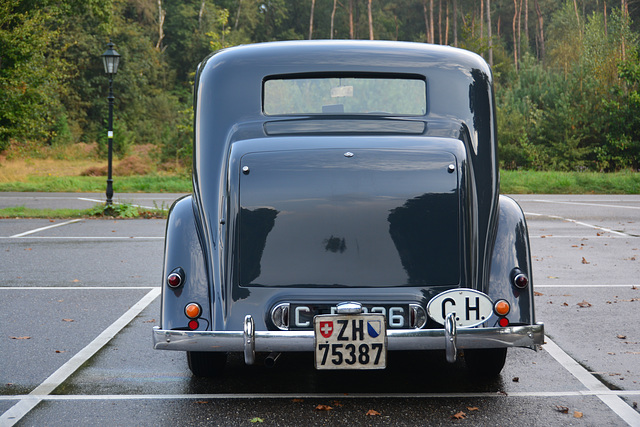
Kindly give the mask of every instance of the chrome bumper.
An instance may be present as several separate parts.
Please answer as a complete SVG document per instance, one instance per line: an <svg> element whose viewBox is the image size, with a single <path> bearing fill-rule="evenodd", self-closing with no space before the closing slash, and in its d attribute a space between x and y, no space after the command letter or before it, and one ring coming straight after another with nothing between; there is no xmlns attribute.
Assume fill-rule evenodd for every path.
<svg viewBox="0 0 640 427"><path fill-rule="evenodd" d="M156 326L153 330L153 339L154 349L183 351L244 352L246 364L253 364L256 352L314 352L314 331L255 331L253 320L249 315L245 320L244 331L187 331L163 330ZM492 328L460 328L450 325L443 329L387 330L387 350L446 350L449 361L454 362L456 349L469 349L511 347L527 347L535 350L544 341L544 325L539 323L534 325Z"/></svg>

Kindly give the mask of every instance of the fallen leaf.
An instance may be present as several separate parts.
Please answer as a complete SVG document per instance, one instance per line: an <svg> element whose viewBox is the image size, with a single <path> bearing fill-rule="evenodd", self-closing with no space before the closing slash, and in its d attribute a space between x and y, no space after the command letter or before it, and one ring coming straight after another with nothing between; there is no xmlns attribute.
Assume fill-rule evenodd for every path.
<svg viewBox="0 0 640 427"><path fill-rule="evenodd" d="M381 413L372 409L371 409L367 411L366 415L369 416L380 416L381 414Z"/></svg>
<svg viewBox="0 0 640 427"><path fill-rule="evenodd" d="M569 304L565 302L564 301L563 306L569 306Z"/></svg>
<svg viewBox="0 0 640 427"><path fill-rule="evenodd" d="M59 353L64 353L67 351L55 350L55 353L61 354Z"/></svg>
<svg viewBox="0 0 640 427"><path fill-rule="evenodd" d="M71 282L76 283L80 282L80 280L79 279L75 279Z"/></svg>
<svg viewBox="0 0 640 427"><path fill-rule="evenodd" d="M479 408L477 407L467 407L467 410L470 411L479 411Z"/></svg>
<svg viewBox="0 0 640 427"><path fill-rule="evenodd" d="M586 257L582 257L582 264L591 264L584 258Z"/></svg>
<svg viewBox="0 0 640 427"><path fill-rule="evenodd" d="M32 248L26 248L25 251L32 251Z"/></svg>
<svg viewBox="0 0 640 427"><path fill-rule="evenodd" d="M299 403L301 403L305 401L303 400L305 399L296 398L292 399L292 402Z"/></svg>
<svg viewBox="0 0 640 427"><path fill-rule="evenodd" d="M587 308L592 306L593 305L589 303L584 300L581 302L576 304L580 307L583 308Z"/></svg>
<svg viewBox="0 0 640 427"><path fill-rule="evenodd" d="M583 413L578 411L574 411L574 418L581 418L583 417Z"/></svg>
<svg viewBox="0 0 640 427"><path fill-rule="evenodd" d="M564 406L558 406L557 404L556 408L556 412L557 411L561 413L568 414L569 410L569 408Z"/></svg>
<svg viewBox="0 0 640 427"><path fill-rule="evenodd" d="M514 377L512 380L512 382L519 382L519 377Z"/></svg>
<svg viewBox="0 0 640 427"><path fill-rule="evenodd" d="M262 423L265 421L261 418L259 417L255 417L250 420L251 423Z"/></svg>
<svg viewBox="0 0 640 427"><path fill-rule="evenodd" d="M143 323L155 323L156 320L155 319L151 319L151 320L144 321Z"/></svg>
<svg viewBox="0 0 640 427"><path fill-rule="evenodd" d="M465 419L467 414L461 411L451 416L451 419Z"/></svg>
<svg viewBox="0 0 640 427"><path fill-rule="evenodd" d="M317 405L315 409L317 411L329 411L333 409L334 408L328 405L324 405L320 404L321 405Z"/></svg>
<svg viewBox="0 0 640 427"><path fill-rule="evenodd" d="M194 403L201 404L207 404L210 402L208 401L197 401Z"/></svg>
<svg viewBox="0 0 640 427"><path fill-rule="evenodd" d="M32 338L30 336L26 336L18 337L11 336L10 339L19 340L27 340Z"/></svg>
<svg viewBox="0 0 640 427"><path fill-rule="evenodd" d="M343 405L338 401L333 401L332 404L337 407L342 407Z"/></svg>
<svg viewBox="0 0 640 427"><path fill-rule="evenodd" d="M534 292L534 296L542 296L545 294L535 291Z"/></svg>
<svg viewBox="0 0 640 427"><path fill-rule="evenodd" d="M74 320L72 319L62 319L62 321L67 322L74 322Z"/></svg>
<svg viewBox="0 0 640 427"><path fill-rule="evenodd" d="M625 339L628 337L625 335L619 335L621 334L617 335L617 338L620 339Z"/></svg>

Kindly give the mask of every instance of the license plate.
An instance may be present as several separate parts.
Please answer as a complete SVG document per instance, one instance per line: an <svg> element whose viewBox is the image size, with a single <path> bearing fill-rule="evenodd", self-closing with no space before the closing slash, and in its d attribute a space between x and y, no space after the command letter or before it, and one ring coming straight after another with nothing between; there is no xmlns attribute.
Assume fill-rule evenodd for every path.
<svg viewBox="0 0 640 427"><path fill-rule="evenodd" d="M320 315L314 317L315 355L315 369L384 369L386 365L386 325L385 316L380 314L354 314L344 315Z"/></svg>

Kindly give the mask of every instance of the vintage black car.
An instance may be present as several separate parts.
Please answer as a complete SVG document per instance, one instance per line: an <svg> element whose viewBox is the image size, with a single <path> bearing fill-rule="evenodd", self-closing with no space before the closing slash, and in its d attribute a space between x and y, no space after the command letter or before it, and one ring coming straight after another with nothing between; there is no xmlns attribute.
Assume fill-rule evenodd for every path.
<svg viewBox="0 0 640 427"><path fill-rule="evenodd" d="M270 42L224 49L208 57L198 67L195 85L194 193L174 203L167 221L160 325L152 331L155 349L186 351L190 368L195 376L215 376L223 370L229 352L243 353L247 365L260 360L272 365L281 352L313 352L317 369L373 369L386 367L388 350L441 350L452 363L461 355L470 371L494 375L503 368L508 347L537 348L543 341L543 325L535 321L528 232L523 212L513 199L500 195L492 73L480 56L460 49L416 43L355 41Z"/></svg>

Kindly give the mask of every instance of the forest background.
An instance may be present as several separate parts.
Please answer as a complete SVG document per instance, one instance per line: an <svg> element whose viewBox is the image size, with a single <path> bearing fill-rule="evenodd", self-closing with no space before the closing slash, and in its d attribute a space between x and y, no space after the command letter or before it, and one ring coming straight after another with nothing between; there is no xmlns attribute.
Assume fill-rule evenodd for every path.
<svg viewBox="0 0 640 427"><path fill-rule="evenodd" d="M0 0L0 152L6 158L21 152L69 153L68 146L87 145L100 157L106 151L107 81L100 57L110 39L123 57L114 80L115 106L115 153L122 159L138 146L151 147L152 159L165 171L188 170L191 164L193 123L192 89L195 67L206 55L218 49L239 44L281 40L314 39L363 39L400 40L452 45L479 53L492 65L495 80L500 164L503 169L574 171L604 171L637 170L640 166L640 73L639 44L640 0L207 0Z"/></svg>

